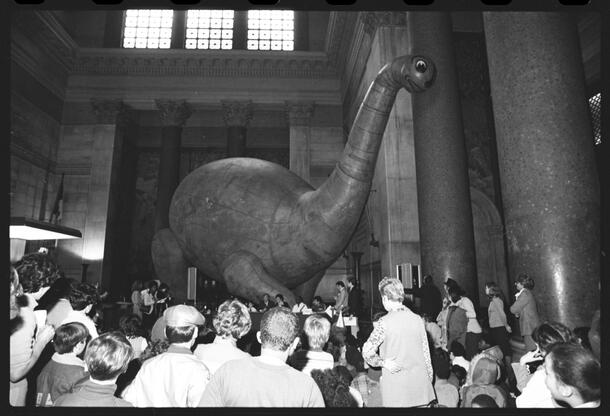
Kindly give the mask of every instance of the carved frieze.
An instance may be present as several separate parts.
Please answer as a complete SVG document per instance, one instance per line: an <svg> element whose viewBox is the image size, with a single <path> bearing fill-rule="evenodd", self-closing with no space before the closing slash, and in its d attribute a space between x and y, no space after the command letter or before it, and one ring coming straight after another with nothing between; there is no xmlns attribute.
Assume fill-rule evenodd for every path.
<svg viewBox="0 0 610 416"><path fill-rule="evenodd" d="M324 52L265 53L246 51L224 51L220 52L210 51L198 51L173 49L169 50L150 50L104 49L90 48L81 50L78 55L72 73L76 75L132 75L155 76L181 76L279 78L336 78L336 72Z"/></svg>
<svg viewBox="0 0 610 416"><path fill-rule="evenodd" d="M361 12L361 19L363 20L365 32L370 35L374 34L378 27L385 26L402 26L406 25L406 12L399 12L381 11L379 12Z"/></svg>
<svg viewBox="0 0 610 416"><path fill-rule="evenodd" d="M253 106L251 101L222 101L223 118L227 126L235 126L246 127L252 118L252 110Z"/></svg>
<svg viewBox="0 0 610 416"><path fill-rule="evenodd" d="M288 120L290 125L306 125L310 124L311 118L313 114L314 108L314 102L285 102L286 107Z"/></svg>
<svg viewBox="0 0 610 416"><path fill-rule="evenodd" d="M183 126L192 113L192 110L188 103L184 100L174 100L156 99L155 103L160 112L160 116L163 126Z"/></svg>

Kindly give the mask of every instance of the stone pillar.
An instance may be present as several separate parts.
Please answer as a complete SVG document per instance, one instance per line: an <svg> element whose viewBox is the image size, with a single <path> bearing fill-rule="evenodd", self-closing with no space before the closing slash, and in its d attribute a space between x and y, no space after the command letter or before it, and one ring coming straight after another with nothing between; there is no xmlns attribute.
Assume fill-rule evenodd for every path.
<svg viewBox="0 0 610 416"><path fill-rule="evenodd" d="M243 102L235 101L222 101L223 117L228 128L227 137L227 157L246 157L246 152L247 126L252 117L252 101Z"/></svg>
<svg viewBox="0 0 610 416"><path fill-rule="evenodd" d="M127 109L121 100L104 100L92 99L91 104L97 121L92 130L92 146L90 154L90 179L87 200L87 210L83 235L82 264L88 264L87 282L100 284L102 288L109 289L110 285L112 260L110 251L106 247L111 218L110 214L115 202L112 190L112 182L120 179L112 175L117 168L122 146L122 122Z"/></svg>
<svg viewBox="0 0 610 416"><path fill-rule="evenodd" d="M535 293L541 318L561 322L570 327L589 326L594 311L599 308L600 254L600 207L599 186L593 147L593 136L585 92L584 77L577 30L571 15L558 13L490 13L484 13L484 21L498 149L500 177L508 245L509 272L513 281L519 273L528 273L535 281Z"/></svg>
<svg viewBox="0 0 610 416"><path fill-rule="evenodd" d="M310 102L306 103L298 102L300 103L287 102L286 105L290 131L290 144L289 148L290 156L290 170L309 183L310 179L311 149L310 150L311 134L311 119L314 109L314 104Z"/></svg>
<svg viewBox="0 0 610 416"><path fill-rule="evenodd" d="M408 263L419 264L420 260L415 163L414 152L412 108L410 94L403 90L399 90L386 126L376 163L371 194L368 198L376 198L369 206L374 225L375 236L379 242L379 253L382 276L390 276L397 277L396 264ZM363 29L371 38L371 48L362 87L366 90L380 69L395 58L406 53L409 41L405 13L385 12L368 12L363 15Z"/></svg>
<svg viewBox="0 0 610 416"><path fill-rule="evenodd" d="M182 127L191 114L191 110L188 104L183 100L176 101L164 100L155 100L156 105L159 110L162 123L162 139L160 153L160 162L158 178L157 200L155 214L155 232L169 227L169 220L168 216L171 199L179 181L180 154Z"/></svg>
<svg viewBox="0 0 610 416"><path fill-rule="evenodd" d="M447 277L456 280L475 304L478 305L478 292L473 225L469 186L467 158L461 114L456 67L452 39L452 23L449 13L437 12L407 12L407 19L410 32L411 54L424 54L434 61L437 69L437 75L434 85L424 93L412 95L415 142L415 152L422 269L422 274L431 274L436 284L441 286Z"/></svg>

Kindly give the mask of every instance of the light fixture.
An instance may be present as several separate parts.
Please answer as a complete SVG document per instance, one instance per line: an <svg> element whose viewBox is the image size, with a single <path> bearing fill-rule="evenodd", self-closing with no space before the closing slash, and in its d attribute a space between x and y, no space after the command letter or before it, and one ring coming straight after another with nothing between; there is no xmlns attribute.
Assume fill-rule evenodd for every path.
<svg viewBox="0 0 610 416"><path fill-rule="evenodd" d="M64 226L23 217L11 217L10 224L10 231L9 235L11 239L34 240L46 240L67 239L82 238L82 233L78 230Z"/></svg>

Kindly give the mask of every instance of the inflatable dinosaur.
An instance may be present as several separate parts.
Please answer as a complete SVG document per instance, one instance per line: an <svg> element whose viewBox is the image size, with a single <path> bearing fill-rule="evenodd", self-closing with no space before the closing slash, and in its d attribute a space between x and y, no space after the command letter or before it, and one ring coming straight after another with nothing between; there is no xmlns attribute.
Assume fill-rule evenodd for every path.
<svg viewBox="0 0 610 416"><path fill-rule="evenodd" d="M343 253L356 227L369 194L378 153L387 121L398 91L403 88L412 93L423 91L432 85L436 72L434 65L427 57L406 55L398 58L383 67L372 82L356 117L343 153L331 175L317 190L292 172L277 164L252 158L227 158L203 165L187 175L174 192L169 211L169 227L156 232L152 244L152 256L157 276L173 288L185 290L186 268L193 265L210 277L225 284L232 294L258 302L264 293L282 294L289 304L294 304L296 294L309 303L325 271Z"/></svg>

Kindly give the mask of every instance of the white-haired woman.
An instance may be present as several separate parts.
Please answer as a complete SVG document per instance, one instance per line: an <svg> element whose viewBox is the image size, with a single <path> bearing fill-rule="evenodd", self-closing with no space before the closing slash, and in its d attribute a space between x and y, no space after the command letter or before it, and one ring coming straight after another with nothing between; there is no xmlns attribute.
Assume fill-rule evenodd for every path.
<svg viewBox="0 0 610 416"><path fill-rule="evenodd" d="M383 407L425 407L435 399L435 395L432 383L433 379L433 372L425 327L421 318L402 304L404 293L403 285L398 279L386 277L378 284L384 308L389 312L380 319L363 347L363 357L371 367L382 367L381 389L382 403Z"/></svg>

